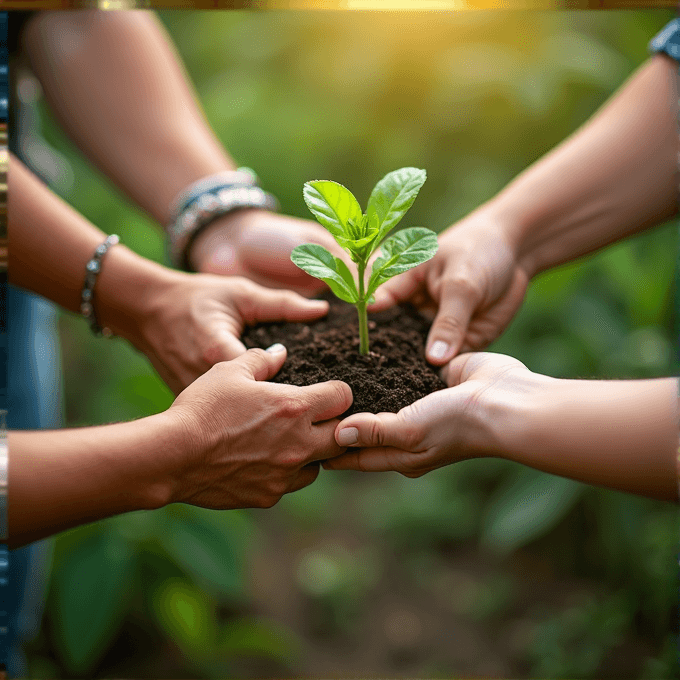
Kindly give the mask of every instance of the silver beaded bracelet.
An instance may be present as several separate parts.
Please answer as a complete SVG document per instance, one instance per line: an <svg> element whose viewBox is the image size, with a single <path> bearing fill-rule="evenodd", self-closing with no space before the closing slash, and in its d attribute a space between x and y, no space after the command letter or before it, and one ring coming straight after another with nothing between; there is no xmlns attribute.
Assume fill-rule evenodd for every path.
<svg viewBox="0 0 680 680"><path fill-rule="evenodd" d="M113 334L111 330L100 326L97 320L94 308L94 289L97 277L101 269L101 262L104 256L111 246L118 244L120 240L118 235L112 234L107 237L105 241L96 248L93 257L87 262L85 282L81 294L81 305L80 310L82 315L89 324L93 333L97 336L111 337Z"/></svg>
<svg viewBox="0 0 680 680"><path fill-rule="evenodd" d="M278 202L275 197L257 186L258 178L250 168L240 168L235 172L223 173L205 178L187 188L173 203L171 223L167 226L169 258L175 267L188 271L193 271L188 256L191 245L200 232L216 219L239 209L252 208L260 208L272 211L278 210Z"/></svg>

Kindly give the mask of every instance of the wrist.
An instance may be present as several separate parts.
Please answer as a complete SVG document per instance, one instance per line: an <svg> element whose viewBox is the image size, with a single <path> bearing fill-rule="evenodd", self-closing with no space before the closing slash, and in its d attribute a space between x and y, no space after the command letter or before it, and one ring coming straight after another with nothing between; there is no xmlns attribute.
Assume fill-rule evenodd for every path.
<svg viewBox="0 0 680 680"><path fill-rule="evenodd" d="M515 462L530 464L531 453L541 447L535 443L544 437L546 432L545 423L550 402L559 398L562 380L528 371L512 372L510 389L496 390L488 390L485 394L484 406L485 422L488 433L488 450L490 455Z"/></svg>
<svg viewBox="0 0 680 680"><path fill-rule="evenodd" d="M158 509L175 502L181 502L185 499L181 495L182 484L187 460L192 447L187 427L171 408L165 411L146 418L142 421L155 440L154 455L146 467L146 483L141 484L139 490L139 499L144 510Z"/></svg>
<svg viewBox="0 0 680 680"><path fill-rule="evenodd" d="M158 307L163 291L176 282L177 277L181 275L159 264L142 257L119 243L108 251L96 284L95 295L95 310L99 324L108 328L116 335L123 337L139 349L142 349L144 337L143 330L147 321L158 313Z"/></svg>

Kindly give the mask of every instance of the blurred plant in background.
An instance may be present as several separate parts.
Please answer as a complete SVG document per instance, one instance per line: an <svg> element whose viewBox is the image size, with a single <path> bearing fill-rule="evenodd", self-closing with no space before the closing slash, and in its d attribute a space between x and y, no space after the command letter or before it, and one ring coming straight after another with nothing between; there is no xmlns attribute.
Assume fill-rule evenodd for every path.
<svg viewBox="0 0 680 680"><path fill-rule="evenodd" d="M675 507L580 485L495 459L464 462L413 481L393 475L322 474L313 486L283 499L273 511L214 513L181 506L123 516L59 536L45 624L31 651L31 677L125 675L138 677L263 675L511 676L677 678L673 647L678 527ZM310 177L332 177L355 188L360 203L387 169L408 165L427 168L429 180L413 210L413 222L441 231L481 203L584 122L647 56L646 43L674 14L669 10L615 12L495 11L450 13L278 12L165 12L160 15L175 40L211 124L237 162L253 167L287 213L308 218L300 189ZM676 350L671 332L671 285L677 244L675 225L669 224L582 261L541 275L531 286L523 310L491 349L515 356L535 371L561 377L652 377L672 374ZM92 424L140 417L166 408L173 398L143 358L120 342L94 341L80 319L63 315L62 329L68 425ZM63 196L96 224L146 257L165 262L161 232L98 177L73 149L41 107L46 137L69 160L75 180Z"/></svg>

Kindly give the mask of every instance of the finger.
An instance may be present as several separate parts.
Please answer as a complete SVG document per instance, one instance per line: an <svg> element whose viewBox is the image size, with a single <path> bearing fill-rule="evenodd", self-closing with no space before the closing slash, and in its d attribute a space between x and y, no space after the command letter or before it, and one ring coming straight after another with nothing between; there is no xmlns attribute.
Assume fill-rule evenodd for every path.
<svg viewBox="0 0 680 680"><path fill-rule="evenodd" d="M270 379L279 371L285 360L287 355L286 347L278 343L265 350L258 348L248 350L243 354L231 361L232 365L242 368L247 374L247 375L255 380L262 381Z"/></svg>
<svg viewBox="0 0 680 680"><path fill-rule="evenodd" d="M205 362L210 366L221 361L229 361L241 355L246 352L246 348L240 340L231 331L224 329L214 332L211 339L211 343L203 352L202 356Z"/></svg>
<svg viewBox="0 0 680 680"><path fill-rule="evenodd" d="M293 321L304 321L316 319L326 314L329 308L329 302L321 300L309 299L291 291L260 288L250 301L250 318L246 319L246 323L253 323L282 320Z"/></svg>
<svg viewBox="0 0 680 680"><path fill-rule="evenodd" d="M483 361L483 358L489 355L486 353L465 353L457 356L441 369L440 375L449 388L459 385L467 380L476 366Z"/></svg>
<svg viewBox="0 0 680 680"><path fill-rule="evenodd" d="M305 462L306 464L322 462L340 455L345 452L346 447L338 445L335 439L335 430L338 423L338 419L334 419L312 425L312 438L309 443L308 452Z"/></svg>
<svg viewBox="0 0 680 680"><path fill-rule="evenodd" d="M435 365L443 365L453 357L459 349L464 340L470 319L479 303L480 295L474 287L462 280L453 280L445 278L442 283L439 298L439 309L428 335L426 357L429 362Z"/></svg>
<svg viewBox="0 0 680 680"><path fill-rule="evenodd" d="M411 457L415 454L393 447L373 447L348 451L340 456L328 460L323 463L324 470L355 470L365 472L405 471L404 461L407 457Z"/></svg>
<svg viewBox="0 0 680 680"><path fill-rule="evenodd" d="M418 434L417 426L395 413L381 413L377 414L365 413L351 415L339 423L335 431L335 440L339 446L364 447L389 447L409 451L414 451Z"/></svg>
<svg viewBox="0 0 680 680"><path fill-rule="evenodd" d="M416 276L414 272L408 271L393 278L378 288L375 292L375 304L369 305L368 309L373 312L381 311L399 303L410 299L422 285L422 280Z"/></svg>
<svg viewBox="0 0 680 680"><path fill-rule="evenodd" d="M288 489L285 493L292 493L308 486L314 482L318 476L320 471L320 463L312 463L301 468Z"/></svg>
<svg viewBox="0 0 680 680"><path fill-rule="evenodd" d="M324 421L341 415L351 406L353 399L351 388L344 382L334 380L298 388L303 394L309 406L309 411L313 423Z"/></svg>

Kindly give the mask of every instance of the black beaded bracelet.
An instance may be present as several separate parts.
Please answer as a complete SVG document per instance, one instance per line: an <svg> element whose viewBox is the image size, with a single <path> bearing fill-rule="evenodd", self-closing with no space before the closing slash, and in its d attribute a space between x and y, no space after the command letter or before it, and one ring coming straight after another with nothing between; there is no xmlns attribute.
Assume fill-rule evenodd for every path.
<svg viewBox="0 0 680 680"><path fill-rule="evenodd" d="M86 269L86 275L83 288L81 294L81 303L80 310L82 315L89 324L93 333L97 336L111 337L113 334L111 330L100 326L97 320L94 308L94 289L97 277L101 269L101 262L104 256L111 246L118 244L120 240L116 234L110 234L103 243L96 248L93 257L87 262Z"/></svg>

